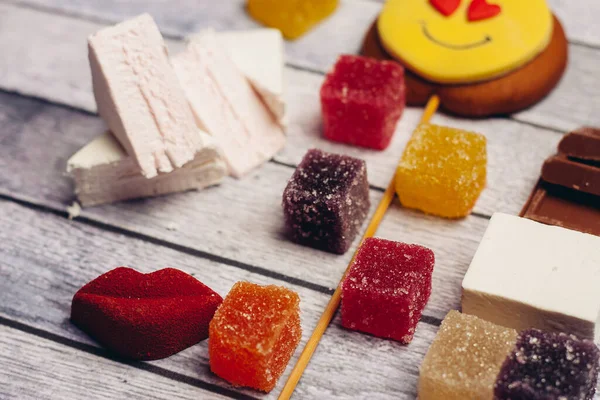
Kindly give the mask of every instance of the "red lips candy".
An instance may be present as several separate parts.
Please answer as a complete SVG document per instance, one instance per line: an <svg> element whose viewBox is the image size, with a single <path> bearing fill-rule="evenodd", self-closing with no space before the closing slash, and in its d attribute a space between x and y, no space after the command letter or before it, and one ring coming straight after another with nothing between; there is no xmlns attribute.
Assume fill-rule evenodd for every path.
<svg viewBox="0 0 600 400"><path fill-rule="evenodd" d="M142 274L130 268L120 267L101 275L81 288L75 295L72 302L71 318L72 322L108 349L124 357L139 360L153 360L167 357L179 352L207 338L209 324L217 308L224 301L218 294L191 276L179 270L168 268L148 274Z"/></svg>

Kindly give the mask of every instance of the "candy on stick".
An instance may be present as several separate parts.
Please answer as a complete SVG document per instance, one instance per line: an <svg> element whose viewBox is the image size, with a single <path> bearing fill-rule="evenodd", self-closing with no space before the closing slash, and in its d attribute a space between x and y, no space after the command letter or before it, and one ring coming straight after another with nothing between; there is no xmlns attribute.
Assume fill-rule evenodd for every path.
<svg viewBox="0 0 600 400"><path fill-rule="evenodd" d="M280 400L284 400L290 398L305 369L335 313L341 301L341 282L340 282L322 315L316 327L306 345L296 365L292 371L279 397ZM371 237L376 233L377 229L394 197L395 180L392 178L363 236L363 241L367 238ZM433 96L430 100L421 119L421 123L427 123L431 118L439 106L439 97ZM345 274L349 271L350 264Z"/></svg>

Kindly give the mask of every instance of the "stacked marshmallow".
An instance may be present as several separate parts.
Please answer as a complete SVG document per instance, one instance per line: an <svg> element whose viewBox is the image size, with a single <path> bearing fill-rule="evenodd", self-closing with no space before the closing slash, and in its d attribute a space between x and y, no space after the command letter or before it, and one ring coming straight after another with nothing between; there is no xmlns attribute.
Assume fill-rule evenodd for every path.
<svg viewBox="0 0 600 400"><path fill-rule="evenodd" d="M99 114L107 123L109 130L76 153L68 162L67 170L74 180L78 199L84 207L134 198L146 197L194 189L202 189L219 183L228 174L240 178L274 156L285 144L284 126L285 106L283 99L283 41L279 31L272 29L217 34L212 31L203 32L190 38L184 52L170 59L163 38L151 16L145 14L114 26L103 29L89 38L89 55L94 93Z"/></svg>

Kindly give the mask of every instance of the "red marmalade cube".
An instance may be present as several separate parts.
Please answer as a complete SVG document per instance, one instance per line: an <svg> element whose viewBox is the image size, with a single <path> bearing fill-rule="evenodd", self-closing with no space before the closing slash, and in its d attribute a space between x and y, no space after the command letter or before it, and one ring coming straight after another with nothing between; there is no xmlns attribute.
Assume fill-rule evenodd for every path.
<svg viewBox="0 0 600 400"><path fill-rule="evenodd" d="M380 150L387 148L390 143L397 124L405 107L405 93L404 70L398 63L390 61L380 61L364 57L349 55L341 55L333 69L327 76L320 92L324 125L324 136L330 140Z"/></svg>
<svg viewBox="0 0 600 400"><path fill-rule="evenodd" d="M435 260L434 254L431 250L421 246L396 242L374 238L369 238L362 244L349 272L342 283L342 302L341 306L342 324L345 328L361 331L378 337L394 339L404 344L410 343L425 306L431 293L432 274Z"/></svg>

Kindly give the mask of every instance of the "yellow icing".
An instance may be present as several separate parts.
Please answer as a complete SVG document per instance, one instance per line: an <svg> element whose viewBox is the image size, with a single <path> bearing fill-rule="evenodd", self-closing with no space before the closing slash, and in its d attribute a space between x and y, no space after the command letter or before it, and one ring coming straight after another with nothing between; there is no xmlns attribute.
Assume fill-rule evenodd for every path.
<svg viewBox="0 0 600 400"><path fill-rule="evenodd" d="M400 60L408 67L423 77L432 81L443 83L468 83L492 79L515 70L532 60L548 46L552 35L553 25L553 18L545 0L488 0L490 4L499 4L502 9L500 14L492 18L471 22L467 18L467 10L472 0L462 0L459 9L448 17L441 14L426 0L388 0L378 20L378 27L382 43L388 52Z"/></svg>
<svg viewBox="0 0 600 400"><path fill-rule="evenodd" d="M250 15L256 20L267 26L279 29L286 39L295 39L303 35L321 21L326 18L334 12L338 5L338 0L247 0L247 9Z"/></svg>

